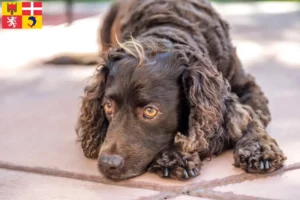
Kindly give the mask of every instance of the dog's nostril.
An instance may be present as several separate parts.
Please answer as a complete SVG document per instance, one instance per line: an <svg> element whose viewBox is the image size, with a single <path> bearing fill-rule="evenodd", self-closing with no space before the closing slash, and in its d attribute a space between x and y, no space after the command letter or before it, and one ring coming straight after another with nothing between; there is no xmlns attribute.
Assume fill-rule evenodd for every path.
<svg viewBox="0 0 300 200"><path fill-rule="evenodd" d="M105 154L100 156L100 162L102 166L103 167L104 167L111 170L118 169L116 168L121 168L123 165L124 161L122 157L118 155L109 155Z"/></svg>

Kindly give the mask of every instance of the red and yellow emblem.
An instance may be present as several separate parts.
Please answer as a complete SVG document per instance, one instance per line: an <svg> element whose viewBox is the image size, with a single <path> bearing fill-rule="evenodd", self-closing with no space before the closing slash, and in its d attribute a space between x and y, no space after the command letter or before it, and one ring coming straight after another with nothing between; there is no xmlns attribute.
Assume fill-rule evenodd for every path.
<svg viewBox="0 0 300 200"><path fill-rule="evenodd" d="M41 29L42 27L42 2L2 2L2 28L5 29Z"/></svg>

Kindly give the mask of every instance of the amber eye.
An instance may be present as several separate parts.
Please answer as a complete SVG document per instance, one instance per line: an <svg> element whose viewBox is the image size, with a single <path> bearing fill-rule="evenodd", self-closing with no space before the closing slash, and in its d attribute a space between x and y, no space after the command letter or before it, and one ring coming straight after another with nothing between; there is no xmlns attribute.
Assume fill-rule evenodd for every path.
<svg viewBox="0 0 300 200"><path fill-rule="evenodd" d="M111 114L112 114L113 110L112 104L109 102L108 102L104 104L104 108L106 113Z"/></svg>
<svg viewBox="0 0 300 200"><path fill-rule="evenodd" d="M157 109L156 109L152 107L148 107L146 108L145 108L144 112L144 116L151 119L155 117L156 116L158 112Z"/></svg>

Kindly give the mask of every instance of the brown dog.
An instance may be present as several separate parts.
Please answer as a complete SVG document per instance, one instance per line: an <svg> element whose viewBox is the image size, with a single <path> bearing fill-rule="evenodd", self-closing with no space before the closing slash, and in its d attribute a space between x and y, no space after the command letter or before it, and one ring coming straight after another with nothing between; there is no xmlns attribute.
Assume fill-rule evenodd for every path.
<svg viewBox="0 0 300 200"><path fill-rule="evenodd" d="M86 87L77 129L85 156L92 158L98 158L99 170L107 177L118 180L133 177L141 174L147 169L162 176L180 179L185 179L199 175L203 159L218 154L227 149L234 148L234 165L252 173L260 173L271 172L283 166L285 157L274 139L269 136L265 129L271 118L268 107L268 101L252 76L245 73L230 40L227 23L221 18L206 0L121 0L114 3L105 18L101 31L101 38L103 53L98 56L104 59L92 79L92 83Z"/></svg>

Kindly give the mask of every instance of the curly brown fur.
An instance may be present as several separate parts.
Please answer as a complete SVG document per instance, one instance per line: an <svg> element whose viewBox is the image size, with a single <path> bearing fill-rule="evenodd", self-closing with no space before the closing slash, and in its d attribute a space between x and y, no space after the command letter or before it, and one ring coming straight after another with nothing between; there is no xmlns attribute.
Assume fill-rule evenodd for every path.
<svg viewBox="0 0 300 200"><path fill-rule="evenodd" d="M229 148L234 148L235 166L240 167L248 172L270 172L281 167L286 159L275 141L266 133L265 128L271 120L267 99L253 77L244 71L229 38L228 25L205 0L130 0L116 2L106 16L101 33L103 48L103 68L93 77L94 82L86 88L86 93L83 99L77 131L81 137L83 151L87 157L98 157L99 170L107 177L118 180L137 176L147 169L160 175L180 179L185 179L199 175L203 159L218 154ZM159 113L154 119L145 118L143 113L149 105L157 109ZM103 110L107 102L112 107L111 113Z"/></svg>
<svg viewBox="0 0 300 200"><path fill-rule="evenodd" d="M79 138L78 138L81 142L81 146L83 150L85 156L91 158L97 158L99 153L100 145L104 140L106 134L106 130L108 126L108 122L104 114L103 108L101 104L104 93L104 89L107 75L108 71L104 66L99 69L97 69L95 74L92 80L92 83L85 88L85 95L82 99L82 103L76 129L76 133L78 134Z"/></svg>
<svg viewBox="0 0 300 200"><path fill-rule="evenodd" d="M247 112L250 118L248 125L248 127L243 130L243 135L236 143L234 150L234 159L235 161L234 165L243 169L247 172L252 173L257 173L272 172L282 167L283 163L286 158L275 140L268 135L265 129L264 123L260 120L258 115L254 112L252 108L248 106L244 106L244 108Z"/></svg>

